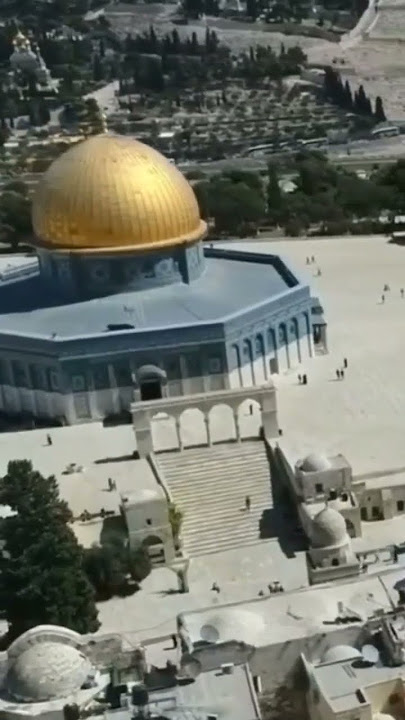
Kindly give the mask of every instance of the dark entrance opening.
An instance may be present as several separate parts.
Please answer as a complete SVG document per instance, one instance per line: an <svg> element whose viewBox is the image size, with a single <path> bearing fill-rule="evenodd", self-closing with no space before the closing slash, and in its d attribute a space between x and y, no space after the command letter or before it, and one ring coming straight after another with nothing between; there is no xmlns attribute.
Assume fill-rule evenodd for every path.
<svg viewBox="0 0 405 720"><path fill-rule="evenodd" d="M143 380L140 385L140 392L142 401L147 401L161 399L162 397L162 392L161 381L157 378L147 380Z"/></svg>

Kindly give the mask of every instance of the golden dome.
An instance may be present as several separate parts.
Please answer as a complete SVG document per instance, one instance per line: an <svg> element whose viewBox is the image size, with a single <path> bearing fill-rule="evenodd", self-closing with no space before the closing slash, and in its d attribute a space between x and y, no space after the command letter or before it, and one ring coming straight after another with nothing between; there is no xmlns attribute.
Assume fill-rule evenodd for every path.
<svg viewBox="0 0 405 720"><path fill-rule="evenodd" d="M33 201L33 225L38 245L55 250L65 250L82 252L143 250L147 248L164 248L183 243L190 243L204 236L207 227L200 217L198 204L191 186L178 169L157 151L138 141L124 137L103 134L92 137L72 147L54 162L41 179Z"/></svg>

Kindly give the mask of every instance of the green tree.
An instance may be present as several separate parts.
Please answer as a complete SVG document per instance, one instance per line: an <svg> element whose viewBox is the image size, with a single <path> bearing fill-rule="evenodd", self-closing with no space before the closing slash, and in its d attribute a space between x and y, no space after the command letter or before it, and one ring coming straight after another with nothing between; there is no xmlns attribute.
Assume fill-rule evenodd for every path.
<svg viewBox="0 0 405 720"><path fill-rule="evenodd" d="M1 224L13 228L15 241L28 236L32 233L31 208L31 200L25 193L23 194L9 187L0 194L0 220Z"/></svg>
<svg viewBox="0 0 405 720"><path fill-rule="evenodd" d="M65 626L82 633L93 632L98 629L97 610L94 603L94 593L83 569L83 551L68 523L71 519L71 513L66 503L60 499L57 482L54 476L46 478L33 469L31 462L23 460L9 462L7 473L0 481L0 503L10 507L15 514L5 518L1 526L0 535L3 550L0 562L0 603L9 624L9 639L17 637L27 630L40 624L56 624Z"/></svg>
<svg viewBox="0 0 405 720"><path fill-rule="evenodd" d="M145 547L139 546L135 551L129 548L127 541L117 537L105 544L86 549L84 553L84 568L87 576L96 593L97 600L107 600L116 595L123 596L138 588L137 584L146 578L151 571L151 562Z"/></svg>
<svg viewBox="0 0 405 720"><path fill-rule="evenodd" d="M376 120L378 123L386 121L386 117L385 112L383 106L383 102L381 97L377 95L375 103L375 111L374 115Z"/></svg>
<svg viewBox="0 0 405 720"><path fill-rule="evenodd" d="M241 234L248 226L255 225L265 217L265 204L263 196L244 183L240 182L236 183L231 182L225 178L219 178L212 181L209 186L209 196L210 214L214 217L216 229L220 232L235 233Z"/></svg>

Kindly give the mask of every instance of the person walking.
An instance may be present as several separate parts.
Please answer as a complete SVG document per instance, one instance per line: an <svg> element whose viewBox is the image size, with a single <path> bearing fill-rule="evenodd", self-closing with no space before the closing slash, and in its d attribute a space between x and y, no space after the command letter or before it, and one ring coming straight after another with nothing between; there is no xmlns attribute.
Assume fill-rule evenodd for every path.
<svg viewBox="0 0 405 720"><path fill-rule="evenodd" d="M343 363L344 368L347 369L348 367L348 362L347 358L344 358Z"/></svg>
<svg viewBox="0 0 405 720"><path fill-rule="evenodd" d="M381 299L381 303L384 304L385 302L385 296L386 295L382 294Z"/></svg>
<svg viewBox="0 0 405 720"><path fill-rule="evenodd" d="M177 636L176 634L172 634L171 637L173 645L173 649L176 649L178 647L178 643Z"/></svg>
<svg viewBox="0 0 405 720"><path fill-rule="evenodd" d="M251 507L251 499L249 495L248 494L245 498L245 507L247 511L250 511Z"/></svg>
<svg viewBox="0 0 405 720"><path fill-rule="evenodd" d="M339 369L337 369L336 372L336 376L339 381L341 378L341 374Z"/></svg>
<svg viewBox="0 0 405 720"><path fill-rule="evenodd" d="M404 297L404 290L402 287L400 291L401 296L402 300Z"/></svg>
<svg viewBox="0 0 405 720"><path fill-rule="evenodd" d="M345 376L343 368L340 372L341 379L344 379Z"/></svg>
<svg viewBox="0 0 405 720"><path fill-rule="evenodd" d="M52 439L50 435L51 434L47 434L46 439L47 437L47 445L50 446L53 444Z"/></svg>

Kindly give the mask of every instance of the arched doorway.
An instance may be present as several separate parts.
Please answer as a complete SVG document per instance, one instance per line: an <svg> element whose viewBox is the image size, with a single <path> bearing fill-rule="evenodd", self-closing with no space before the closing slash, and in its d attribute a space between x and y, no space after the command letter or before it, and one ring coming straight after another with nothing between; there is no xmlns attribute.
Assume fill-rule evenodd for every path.
<svg viewBox="0 0 405 720"><path fill-rule="evenodd" d="M265 349L263 336L260 332L255 339L255 357L254 364L255 384L260 384L265 382L267 378L266 371L265 353Z"/></svg>
<svg viewBox="0 0 405 720"><path fill-rule="evenodd" d="M301 357L299 335L299 326L297 318L293 317L291 320L289 329L291 341L290 345L291 361L292 366L298 365L301 361Z"/></svg>
<svg viewBox="0 0 405 720"><path fill-rule="evenodd" d="M242 379L244 387L249 387L254 385L253 365L253 361L252 344L250 339L246 339L243 341L242 350L243 355L242 362Z"/></svg>
<svg viewBox="0 0 405 720"><path fill-rule="evenodd" d="M144 539L142 544L144 548L148 554L150 559L153 566L157 566L164 565L166 561L165 554L164 545L160 537L154 535L150 535Z"/></svg>
<svg viewBox="0 0 405 720"><path fill-rule="evenodd" d="M287 328L285 323L280 323L279 327L278 336L278 343L280 350L279 357L281 366L283 370L288 369L290 366L288 336Z"/></svg>
<svg viewBox="0 0 405 720"><path fill-rule="evenodd" d="M242 381L241 360L240 349L238 344L232 344L230 351L230 367L229 371L230 379L230 386L237 388L242 387Z"/></svg>
<svg viewBox="0 0 405 720"><path fill-rule="evenodd" d="M269 369L270 375L278 373L279 369L278 364L277 349L276 334L274 328L268 328L267 335L268 354L269 362Z"/></svg>
<svg viewBox="0 0 405 720"><path fill-rule="evenodd" d="M136 373L136 379L140 393L140 399L143 401L148 401L160 399L163 397L163 388L167 382L167 376L164 370L157 366L153 365L143 365Z"/></svg>

